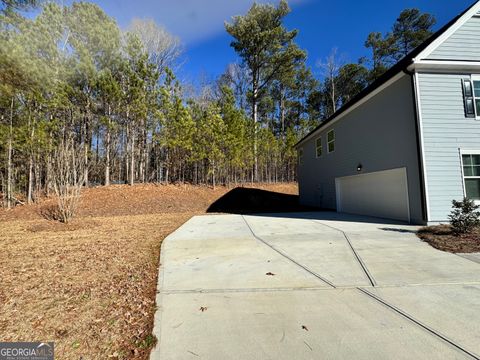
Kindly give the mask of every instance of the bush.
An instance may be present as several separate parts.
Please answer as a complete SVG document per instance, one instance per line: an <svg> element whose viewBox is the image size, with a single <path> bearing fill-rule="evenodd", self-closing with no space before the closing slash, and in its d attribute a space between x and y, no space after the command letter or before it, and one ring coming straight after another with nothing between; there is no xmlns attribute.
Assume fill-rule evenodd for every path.
<svg viewBox="0 0 480 360"><path fill-rule="evenodd" d="M75 215L79 203L81 191L85 177L85 167L81 157L77 154L83 154L83 149L77 149L71 139L60 143L53 156L52 169L53 184L57 200L57 209L53 217L64 223L68 223Z"/></svg>
<svg viewBox="0 0 480 360"><path fill-rule="evenodd" d="M449 214L450 223L455 234L464 234L471 233L475 228L480 225L480 211L479 213L480 206L475 204L474 201L466 198L464 198L463 201L452 200L453 209L450 215Z"/></svg>

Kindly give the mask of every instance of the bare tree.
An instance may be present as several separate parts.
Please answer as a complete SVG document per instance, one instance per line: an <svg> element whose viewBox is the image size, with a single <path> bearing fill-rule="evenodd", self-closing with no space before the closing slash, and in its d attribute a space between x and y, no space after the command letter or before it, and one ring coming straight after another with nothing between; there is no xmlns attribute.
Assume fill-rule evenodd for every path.
<svg viewBox="0 0 480 360"><path fill-rule="evenodd" d="M85 181L85 164L82 158L77 155L81 153L75 146L73 139L66 139L57 147L53 155L52 170L53 183L58 205L56 216L60 222L67 223L74 217L79 203L82 187Z"/></svg>
<svg viewBox="0 0 480 360"><path fill-rule="evenodd" d="M317 61L317 67L321 69L322 74L325 78L325 90L328 95L331 107L332 114L336 112L339 98L339 95L337 91L337 85L336 83L338 78L339 72L343 64L342 58L338 56L338 48L333 48L330 53L328 57L325 58L325 62L321 60Z"/></svg>
<svg viewBox="0 0 480 360"><path fill-rule="evenodd" d="M128 30L138 36L149 55L150 61L156 65L161 74L162 74L166 67L173 68L175 67L175 63L183 52L183 47L179 38L171 34L163 27L156 24L154 20L150 19L142 19L134 18L131 23Z"/></svg>
<svg viewBox="0 0 480 360"><path fill-rule="evenodd" d="M248 101L247 96L251 80L248 71L244 65L239 64L235 63L230 63L227 67L224 73L220 78L220 85L225 85L230 87L233 89L238 106L243 110L248 111Z"/></svg>

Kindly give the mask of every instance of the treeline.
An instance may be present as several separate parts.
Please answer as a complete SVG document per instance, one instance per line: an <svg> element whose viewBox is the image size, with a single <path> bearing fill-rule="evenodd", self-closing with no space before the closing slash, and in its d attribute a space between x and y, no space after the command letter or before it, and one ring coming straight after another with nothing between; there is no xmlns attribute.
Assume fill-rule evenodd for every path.
<svg viewBox="0 0 480 360"><path fill-rule="evenodd" d="M385 34L378 32L373 32L369 34L364 44L365 48L370 52L370 57L362 57L355 63L347 63L337 49L333 49L330 55L325 59L316 63L324 76L324 80L321 86L321 101L322 117L326 119L342 106L350 101L360 92L379 78L392 66L429 38L433 33L432 29L436 23L435 17L427 13L423 13L416 9L404 9L394 23L391 31Z"/></svg>
<svg viewBox="0 0 480 360"><path fill-rule="evenodd" d="M135 20L125 32L95 4L80 1L67 7L45 2L36 18L26 18L20 14L38 4L33 0L1 0L0 24L0 189L4 205L11 206L19 202L30 202L53 191L59 177L89 186L99 184L147 182L187 182L211 185L252 181L295 181L296 155L293 146L297 140L379 76L395 59L429 35L434 19L415 10L404 11L389 35L370 35L366 45L374 52L371 60L361 59L358 64L340 64L334 56L321 65L325 72L320 82L306 65L307 54L295 44L297 32L285 29L282 19L291 11L284 0L278 6L254 4L245 16L236 17L225 26L241 62L229 65L219 78L192 91L190 85L180 83L174 74L182 49L180 41L150 20Z"/></svg>

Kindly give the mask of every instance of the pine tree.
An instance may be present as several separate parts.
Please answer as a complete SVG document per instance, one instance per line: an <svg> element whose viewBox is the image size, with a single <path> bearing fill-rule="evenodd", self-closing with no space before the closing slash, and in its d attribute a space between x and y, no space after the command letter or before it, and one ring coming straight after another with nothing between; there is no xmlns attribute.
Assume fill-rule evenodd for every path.
<svg viewBox="0 0 480 360"><path fill-rule="evenodd" d="M278 7L255 3L250 9L246 15L233 17L233 22L225 24L226 30L234 39L231 45L240 56L243 62L250 71L251 83L251 94L252 118L255 125L259 122L258 116L259 104L265 94L265 89L275 78L279 78L283 74L290 72L295 63L301 61L305 58L305 53L298 48L293 42L298 33L296 30L288 31L283 25L282 20L291 11L286 0L281 0ZM258 164L256 142L254 141L255 164L254 169L254 179L258 181Z"/></svg>

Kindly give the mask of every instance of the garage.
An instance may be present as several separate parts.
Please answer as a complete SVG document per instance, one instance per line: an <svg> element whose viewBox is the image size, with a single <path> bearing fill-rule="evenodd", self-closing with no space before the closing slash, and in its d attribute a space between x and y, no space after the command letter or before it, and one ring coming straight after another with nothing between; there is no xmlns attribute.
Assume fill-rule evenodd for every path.
<svg viewBox="0 0 480 360"><path fill-rule="evenodd" d="M410 222L407 175L406 168L400 168L391 170L367 173L358 175L338 178L335 179L336 189L336 197L337 211L345 213L365 215L404 221Z"/></svg>

